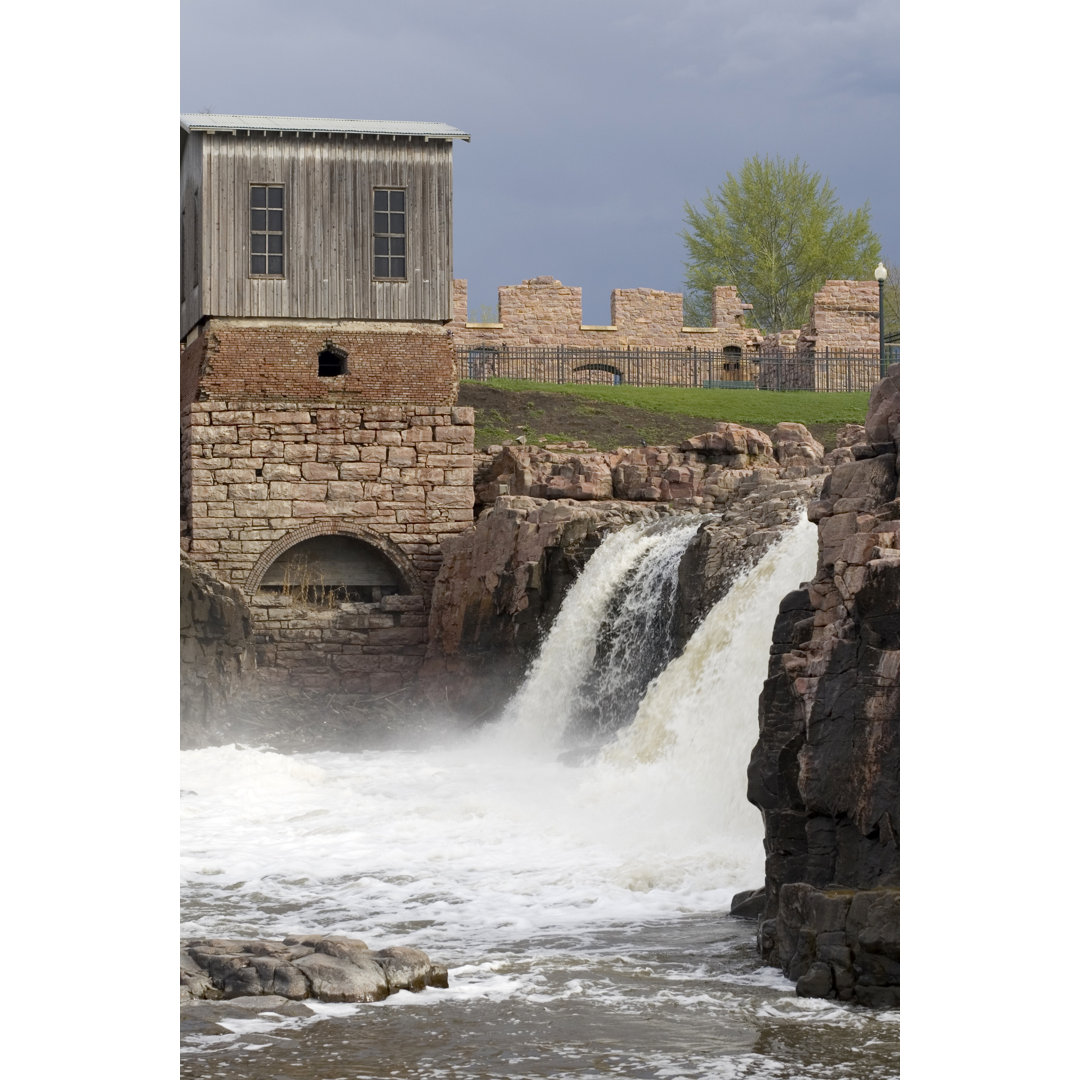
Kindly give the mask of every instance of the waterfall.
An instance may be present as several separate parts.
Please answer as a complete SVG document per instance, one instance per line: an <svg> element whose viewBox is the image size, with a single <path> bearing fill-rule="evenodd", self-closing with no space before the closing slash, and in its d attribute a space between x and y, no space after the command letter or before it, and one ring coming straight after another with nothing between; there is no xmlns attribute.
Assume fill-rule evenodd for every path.
<svg viewBox="0 0 1080 1080"><path fill-rule="evenodd" d="M586 769L576 813L619 845L631 834L642 855L651 849L659 856L667 844L687 852L687 865L704 856L730 880L756 881L762 859L760 814L746 799L746 770L757 734L757 701L767 674L773 624L782 597L815 574L818 532L803 516L756 563L745 570L697 628L681 654L664 665L656 662L671 646L667 628L679 560L702 521L630 526L605 540L572 587L527 679L491 735L534 751L541 732L555 749L585 716L614 716L618 709L629 709L628 722L618 731ZM662 668L651 681L640 674ZM582 756L570 753L563 760L582 762Z"/></svg>
<svg viewBox="0 0 1080 1080"><path fill-rule="evenodd" d="M603 753L605 762L629 768L656 767L658 772L678 778L678 798L691 798L705 790L718 817L714 822L718 836L741 839L760 852L761 815L746 799L746 770L757 735L757 704L767 674L773 624L780 602L788 592L815 574L817 554L817 529L803 516L758 562L743 573L699 625L684 650L649 686L633 721Z"/></svg>
<svg viewBox="0 0 1080 1080"><path fill-rule="evenodd" d="M503 722L520 736L530 732L537 740L557 743L567 729L577 724L588 711L611 717L620 698L620 682L638 677L632 670L653 642L664 648L679 559L704 519L695 517L690 523L680 519L637 523L609 535L590 559L569 592L523 684L505 710ZM598 645L606 636L608 665L598 673L594 671ZM612 621L610 607L616 595L625 600Z"/></svg>

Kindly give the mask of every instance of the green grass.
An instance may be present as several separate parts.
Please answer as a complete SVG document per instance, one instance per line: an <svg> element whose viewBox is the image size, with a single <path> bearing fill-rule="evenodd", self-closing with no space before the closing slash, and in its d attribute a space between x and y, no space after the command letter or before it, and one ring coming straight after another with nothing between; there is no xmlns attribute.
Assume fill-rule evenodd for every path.
<svg viewBox="0 0 1080 1080"><path fill-rule="evenodd" d="M491 379L482 384L505 390L524 392L532 391L564 394L667 414L683 414L724 420L762 428L786 421L800 422L808 426L829 424L864 423L870 392L826 393L807 391L765 391L662 387L658 388L543 383L509 379Z"/></svg>

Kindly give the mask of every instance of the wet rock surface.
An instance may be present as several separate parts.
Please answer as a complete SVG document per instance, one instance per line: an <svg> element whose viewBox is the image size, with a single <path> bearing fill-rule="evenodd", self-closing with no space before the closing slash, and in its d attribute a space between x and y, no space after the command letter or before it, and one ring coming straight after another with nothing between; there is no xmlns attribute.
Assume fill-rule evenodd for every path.
<svg viewBox="0 0 1080 1080"><path fill-rule="evenodd" d="M375 1002L401 990L420 991L428 987L448 987L447 968L431 962L424 951L407 947L391 947L373 951L361 940L330 935L290 936L281 941L198 938L182 941L180 956L181 1005L206 1001L231 1001L235 1008L271 1008L268 999L278 1002L299 1002L311 998L326 1002ZM215 1024L219 1014L205 1010L199 1015L209 1024Z"/></svg>
<svg viewBox="0 0 1080 1080"><path fill-rule="evenodd" d="M813 581L783 600L774 628L769 673L759 705L759 736L748 771L750 801L762 810L765 823L766 870L765 901L757 935L762 956L797 981L798 994L855 1000L867 1005L895 1005L899 992L899 365L894 365L872 393L863 438L847 447L851 459L838 461L809 511L819 530L819 567Z"/></svg>

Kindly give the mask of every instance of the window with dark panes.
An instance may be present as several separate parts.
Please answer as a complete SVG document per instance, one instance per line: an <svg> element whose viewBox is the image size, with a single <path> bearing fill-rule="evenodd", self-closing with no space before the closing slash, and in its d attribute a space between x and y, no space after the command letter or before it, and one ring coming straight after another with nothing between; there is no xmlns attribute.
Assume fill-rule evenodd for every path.
<svg viewBox="0 0 1080 1080"><path fill-rule="evenodd" d="M374 278L405 280L406 276L406 254L405 191L401 189L374 189Z"/></svg>
<svg viewBox="0 0 1080 1080"><path fill-rule="evenodd" d="M250 191L250 275L284 277L284 186L277 185L253 186Z"/></svg>

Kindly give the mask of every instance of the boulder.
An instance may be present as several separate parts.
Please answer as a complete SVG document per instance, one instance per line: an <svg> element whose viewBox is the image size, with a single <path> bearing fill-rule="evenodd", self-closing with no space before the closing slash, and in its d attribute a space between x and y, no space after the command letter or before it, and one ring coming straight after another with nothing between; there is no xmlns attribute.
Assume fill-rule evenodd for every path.
<svg viewBox="0 0 1080 1080"><path fill-rule="evenodd" d="M695 452L709 462L721 464L729 468L777 468L770 436L756 429L728 422L718 422L714 431L685 440L680 446L681 450Z"/></svg>
<svg viewBox="0 0 1080 1080"><path fill-rule="evenodd" d="M335 935L290 936L281 941L216 939L193 939L182 943L180 960L181 1002L218 1001L235 1003L253 1000L299 1001L313 997L326 1002L376 1002L402 989L418 991L428 987L448 987L448 974L445 965L433 964L423 950L394 946L373 953L363 941Z"/></svg>
<svg viewBox="0 0 1080 1080"><path fill-rule="evenodd" d="M775 459L782 469L798 466L821 466L825 455L824 448L802 423L782 422L775 427L771 435Z"/></svg>

